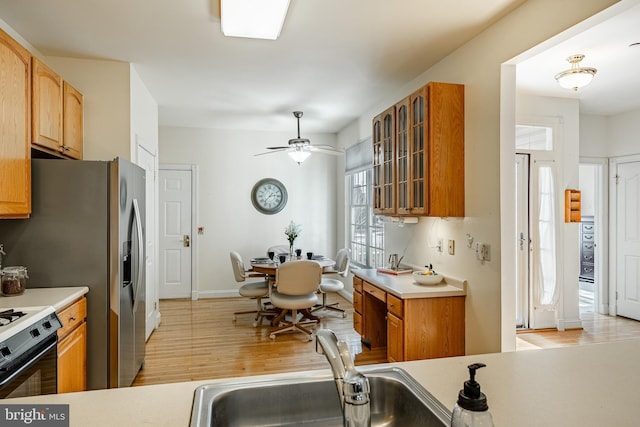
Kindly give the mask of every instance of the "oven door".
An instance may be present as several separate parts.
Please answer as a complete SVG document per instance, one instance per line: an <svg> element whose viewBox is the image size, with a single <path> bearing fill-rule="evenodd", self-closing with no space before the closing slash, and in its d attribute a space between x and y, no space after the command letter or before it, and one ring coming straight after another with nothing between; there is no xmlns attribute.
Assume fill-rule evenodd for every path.
<svg viewBox="0 0 640 427"><path fill-rule="evenodd" d="M57 337L55 334L40 343L9 366L3 367L0 371L0 399L8 398L32 396L47 394L52 394L57 392Z"/></svg>

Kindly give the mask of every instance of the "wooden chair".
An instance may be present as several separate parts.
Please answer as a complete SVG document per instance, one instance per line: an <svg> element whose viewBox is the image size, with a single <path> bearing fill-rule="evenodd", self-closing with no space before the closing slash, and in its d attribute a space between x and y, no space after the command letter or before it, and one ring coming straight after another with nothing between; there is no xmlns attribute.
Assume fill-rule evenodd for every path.
<svg viewBox="0 0 640 427"><path fill-rule="evenodd" d="M336 293L344 289L344 285L342 281L338 279L326 278L323 277L319 287L319 291L322 295L322 303L313 308L312 312L320 310L329 310L341 313L343 317L347 317L345 312L342 308L337 307L338 303L327 304L327 293L333 292ZM324 269L323 274L336 274L345 278L348 275L351 251L347 248L343 248L337 252L335 265Z"/></svg>
<svg viewBox="0 0 640 427"><path fill-rule="evenodd" d="M282 326L273 329L270 334L270 339L275 339L276 335L288 331L298 331L307 335L308 340L312 340L313 332L305 327L317 323L317 319L303 322L298 320L298 310L308 310L318 303L316 294L321 280L322 269L317 262L305 260L287 262L279 267L276 274L276 286L271 295L271 302L274 306L283 310L291 310L291 323L281 320Z"/></svg>
<svg viewBox="0 0 640 427"><path fill-rule="evenodd" d="M256 328L261 322L264 317L273 316L274 312L265 309L261 300L269 295L269 289L268 278L263 274L253 273L246 269L241 257L236 251L230 251L230 258L233 270L235 280L240 283L245 282L247 278L260 278L263 280L257 281L253 281L240 286L239 291L240 295L249 298L256 298L256 310L246 311L234 312L232 321L236 321L237 315L250 314L256 314L253 325Z"/></svg>

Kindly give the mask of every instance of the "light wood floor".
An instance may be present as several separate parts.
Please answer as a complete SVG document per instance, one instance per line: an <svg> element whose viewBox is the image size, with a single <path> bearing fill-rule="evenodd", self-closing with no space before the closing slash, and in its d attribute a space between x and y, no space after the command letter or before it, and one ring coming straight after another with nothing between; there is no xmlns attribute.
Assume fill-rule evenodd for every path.
<svg viewBox="0 0 640 427"><path fill-rule="evenodd" d="M325 356L315 353L315 342L307 340L303 333L284 333L271 340L268 335L271 328L265 319L263 326L253 327L253 315L239 315L236 322L232 321L233 312L255 309L255 301L239 298L224 299L182 300L160 300L160 309L162 320L160 327L155 330L147 342L145 365L134 381L133 386L175 382L322 369L330 368ZM384 351L370 351L362 348L359 335L352 328L352 306L346 299L334 294L328 294L328 302L339 302L340 307L346 309L346 319L338 313L323 311L314 313L323 317L319 326L332 329L340 339L347 342L353 354L358 354L355 364L364 364L386 362Z"/></svg>
<svg viewBox="0 0 640 427"><path fill-rule="evenodd" d="M517 350L523 350L560 347L616 341L629 339L640 338L640 322L626 318L609 316L591 313L584 313L582 317L583 329L579 330L529 332L519 332L517 335Z"/></svg>
<svg viewBox="0 0 640 427"><path fill-rule="evenodd" d="M240 298L225 299L183 300L160 300L162 323L147 342L145 366L134 381L133 386L175 382L322 369L329 367L325 357L316 353L314 342L308 342L303 334L289 333L278 336L275 341L270 339L268 322L256 328L252 327L253 319L251 315L240 316L236 322L232 321L232 312L254 309L256 302ZM533 332L522 332L517 334L517 350L526 350L584 344L636 338L640 338L640 322L622 318L590 314L584 316L584 330ZM339 301L341 307L346 309L346 319L335 313L325 314L319 326L332 329L340 339L345 340L356 357L356 365L386 362L385 349L372 351L361 346L360 338L352 328L352 305L338 295L329 295L330 302Z"/></svg>

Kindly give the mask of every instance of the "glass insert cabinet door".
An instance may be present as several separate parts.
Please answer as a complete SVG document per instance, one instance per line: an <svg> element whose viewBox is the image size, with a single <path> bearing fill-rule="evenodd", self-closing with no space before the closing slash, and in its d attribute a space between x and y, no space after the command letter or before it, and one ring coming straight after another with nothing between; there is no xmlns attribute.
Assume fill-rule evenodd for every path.
<svg viewBox="0 0 640 427"><path fill-rule="evenodd" d="M397 182L396 188L397 210L397 214L411 214L411 206L409 196L409 170L410 166L409 147L409 106L410 102L409 97L396 104L396 162L397 168L396 172Z"/></svg>
<svg viewBox="0 0 640 427"><path fill-rule="evenodd" d="M374 179L374 185L373 189L374 193L374 214L394 214L396 210L395 207L395 106L386 110L373 120L373 137L374 157L373 161Z"/></svg>
<svg viewBox="0 0 640 427"><path fill-rule="evenodd" d="M425 127L426 123L425 108L425 94L423 89L410 96L410 109L411 125L409 143L411 160L410 179L411 183L410 190L410 204L411 212L415 214L425 214L428 208L426 199L427 177L425 169L425 162L428 161L425 140Z"/></svg>

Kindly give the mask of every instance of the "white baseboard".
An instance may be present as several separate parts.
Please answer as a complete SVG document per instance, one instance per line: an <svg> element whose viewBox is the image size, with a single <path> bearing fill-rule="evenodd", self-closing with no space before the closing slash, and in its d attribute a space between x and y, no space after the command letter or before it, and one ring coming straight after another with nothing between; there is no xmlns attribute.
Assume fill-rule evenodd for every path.
<svg viewBox="0 0 640 427"><path fill-rule="evenodd" d="M561 330L574 329L581 329L583 328L581 319L574 319L572 320L564 320L564 328Z"/></svg>

